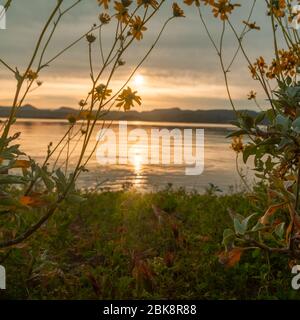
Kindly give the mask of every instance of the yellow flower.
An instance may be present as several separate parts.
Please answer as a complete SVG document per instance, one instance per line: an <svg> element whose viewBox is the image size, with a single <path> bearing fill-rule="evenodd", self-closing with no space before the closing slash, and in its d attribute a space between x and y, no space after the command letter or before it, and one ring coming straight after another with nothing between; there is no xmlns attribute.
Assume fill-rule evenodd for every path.
<svg viewBox="0 0 300 320"><path fill-rule="evenodd" d="M119 101L119 103L115 106L119 107L123 107L125 111L131 110L129 109L132 107L134 107L134 102L135 102L139 105L141 105L141 97L140 97L136 95L137 91L135 91L133 92L130 87L127 87L127 89L124 89L122 93L121 93L116 101Z"/></svg>
<svg viewBox="0 0 300 320"><path fill-rule="evenodd" d="M256 64L258 67L258 68L262 70L266 68L267 67L264 59L261 55L257 60L256 63Z"/></svg>
<svg viewBox="0 0 300 320"><path fill-rule="evenodd" d="M132 1L133 0L121 0L122 3L125 7L129 7L131 5Z"/></svg>
<svg viewBox="0 0 300 320"><path fill-rule="evenodd" d="M212 6L215 4L215 0L202 0L206 6L208 4Z"/></svg>
<svg viewBox="0 0 300 320"><path fill-rule="evenodd" d="M99 16L99 19L102 24L107 24L109 23L111 19L109 15L110 14L105 13L101 13Z"/></svg>
<svg viewBox="0 0 300 320"><path fill-rule="evenodd" d="M250 67L250 70L254 79L256 79L259 72L262 75L266 74L266 78L273 79L277 77L282 74L286 76L294 77L297 72L297 69L300 63L300 60L296 51L295 53L295 48L291 48L288 50L278 50L278 57L273 60L269 66L265 62L264 57L259 57L254 64L253 67Z"/></svg>
<svg viewBox="0 0 300 320"><path fill-rule="evenodd" d="M80 100L78 104L79 104L80 107L83 107L87 105L87 102L83 99L81 100Z"/></svg>
<svg viewBox="0 0 300 320"><path fill-rule="evenodd" d="M257 93L252 90L251 90L248 95L248 100L252 100L256 99L256 97Z"/></svg>
<svg viewBox="0 0 300 320"><path fill-rule="evenodd" d="M237 153L239 153L243 151L244 149L243 141L242 140L242 136L238 136L233 137L233 140L231 146L233 150Z"/></svg>
<svg viewBox="0 0 300 320"><path fill-rule="evenodd" d="M184 0L184 3L190 6L190 4L191 6L194 2L197 7L201 6L200 5L200 0Z"/></svg>
<svg viewBox="0 0 300 320"><path fill-rule="evenodd" d="M213 13L216 18L220 15L220 19L223 20L223 21L228 19L228 14L231 14L235 7L240 7L240 4L231 4L229 0L218 0L218 2L215 2L213 5Z"/></svg>
<svg viewBox="0 0 300 320"><path fill-rule="evenodd" d="M101 6L103 5L105 9L108 9L109 7L109 5L108 5L110 1L111 0L97 0L100 7Z"/></svg>
<svg viewBox="0 0 300 320"><path fill-rule="evenodd" d="M88 35L87 33L86 38L89 43L93 43L96 39L96 37L91 33L89 34Z"/></svg>
<svg viewBox="0 0 300 320"><path fill-rule="evenodd" d="M243 21L244 24L250 28L248 29L252 29L253 31L253 29L258 30L260 30L260 27L256 25L256 22L250 23L246 21Z"/></svg>
<svg viewBox="0 0 300 320"><path fill-rule="evenodd" d="M155 0L137 0L137 4L140 5L144 5L144 7L148 7L149 5L154 9L156 9L158 6L158 2Z"/></svg>
<svg viewBox="0 0 300 320"><path fill-rule="evenodd" d="M273 60L269 68L269 70L266 74L266 75L269 79L273 79L280 74L282 70L280 65L280 61L276 60L278 59L273 59Z"/></svg>
<svg viewBox="0 0 300 320"><path fill-rule="evenodd" d="M178 5L177 3L173 3L172 7L173 9L173 13L174 17L185 17L184 12Z"/></svg>
<svg viewBox="0 0 300 320"><path fill-rule="evenodd" d="M281 18L285 16L285 10L287 6L286 0L279 0L275 1L271 1L273 2L270 4L270 10L269 14L271 14L273 13L276 17Z"/></svg>
<svg viewBox="0 0 300 320"><path fill-rule="evenodd" d="M283 49L278 51L279 57L279 61L274 59L269 69L272 74L279 75L280 72L284 73L286 76L288 75L292 77L296 74L297 68L299 65L300 60L299 62L298 52L296 52L292 47L289 51Z"/></svg>
<svg viewBox="0 0 300 320"><path fill-rule="evenodd" d="M133 36L138 40L140 40L143 38L143 34L142 32L147 30L147 29L144 25L143 21L142 20L139 16L135 16L134 19L131 20L130 23L131 30L130 31Z"/></svg>
<svg viewBox="0 0 300 320"><path fill-rule="evenodd" d="M127 23L128 23L129 18L128 9L126 5L123 4L125 3L117 2L116 0L114 8L118 12L116 13L116 17L120 22Z"/></svg>
<svg viewBox="0 0 300 320"><path fill-rule="evenodd" d="M262 57L258 57L260 58L257 58L255 63L254 64L252 68L250 68L253 77L256 77L257 73L258 70L260 74L265 74L266 70L268 67L266 63L264 58Z"/></svg>
<svg viewBox="0 0 300 320"><path fill-rule="evenodd" d="M253 66L249 66L249 69L253 79L257 79L257 75L256 68Z"/></svg>
<svg viewBox="0 0 300 320"><path fill-rule="evenodd" d="M98 85L95 89L95 96L97 100L101 101L102 100L106 100L110 95L111 97L112 90L108 89L107 88L104 84L102 84Z"/></svg>
<svg viewBox="0 0 300 320"><path fill-rule="evenodd" d="M67 120L68 120L70 124L75 124L77 120L77 117L74 115L71 114L67 116Z"/></svg>
<svg viewBox="0 0 300 320"><path fill-rule="evenodd" d="M117 63L118 63L118 66L123 66L127 63L125 61L120 58Z"/></svg>
<svg viewBox="0 0 300 320"><path fill-rule="evenodd" d="M259 72L262 75L266 73L266 69L268 68L267 64L266 64L264 59L261 55L260 57L256 59L256 61L253 66L249 66L249 68L251 72L253 78L256 79Z"/></svg>
<svg viewBox="0 0 300 320"><path fill-rule="evenodd" d="M31 70L28 70L25 76L25 79L27 79L31 81L32 81L38 78L38 73L33 71L34 70L29 69Z"/></svg>

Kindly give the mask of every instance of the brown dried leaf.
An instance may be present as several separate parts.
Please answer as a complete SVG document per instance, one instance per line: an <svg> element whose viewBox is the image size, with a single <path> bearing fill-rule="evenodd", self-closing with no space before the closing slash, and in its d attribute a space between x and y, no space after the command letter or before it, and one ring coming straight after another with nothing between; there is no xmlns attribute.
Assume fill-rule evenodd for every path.
<svg viewBox="0 0 300 320"><path fill-rule="evenodd" d="M286 207L287 203L285 202L283 203L282 203L270 206L265 213L260 219L260 223L264 225L267 225L269 222L269 218L276 213L276 211L285 207Z"/></svg>
<svg viewBox="0 0 300 320"><path fill-rule="evenodd" d="M13 168L19 168L26 169L30 167L30 161L26 160L16 160L12 167Z"/></svg>
<svg viewBox="0 0 300 320"><path fill-rule="evenodd" d="M219 255L219 262L229 268L232 267L234 267L240 260L244 249L239 247L236 247L229 251L227 251L221 252Z"/></svg>
<svg viewBox="0 0 300 320"><path fill-rule="evenodd" d="M25 206L36 207L41 207L47 204L47 202L43 199L41 199L39 195L34 195L30 196L22 196L20 199L20 203Z"/></svg>

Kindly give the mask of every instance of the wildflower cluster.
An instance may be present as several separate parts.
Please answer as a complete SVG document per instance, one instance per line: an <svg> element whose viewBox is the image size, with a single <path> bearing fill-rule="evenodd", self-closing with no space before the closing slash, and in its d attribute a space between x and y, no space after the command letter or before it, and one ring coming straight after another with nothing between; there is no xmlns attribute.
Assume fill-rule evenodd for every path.
<svg viewBox="0 0 300 320"><path fill-rule="evenodd" d="M126 52L137 40L141 40L149 26L145 27L154 17L162 5L170 2L165 0L121 0L117 1L105 0L95 0L104 11L98 13L98 23L93 23L91 28L82 32L81 36L74 41L63 46L56 55L51 57L48 50L63 16L82 4L82 1L76 1L62 9L63 0L53 2L53 7L45 23L38 42L32 49L32 57L27 65L10 66L1 56L0 65L8 70L17 84L11 100L12 104L9 115L0 128L0 208L1 218L1 225L10 225L5 234L0 232L0 252L5 252L9 247L21 245L54 215L60 205L84 201L77 191L76 180L81 173L85 171L92 154L91 150L95 150L96 143L89 148L92 142L91 138L98 121L115 106L122 108L126 111L137 105L141 105L141 100L136 91L126 86L135 72L150 55L169 21L174 18L184 16L183 10L175 3L171 2L170 10L170 17L166 20L157 36L156 40L141 60L137 62L133 72L125 79L121 87L110 88L115 76L117 68L125 64L124 57ZM57 142L48 144L44 159L38 163L33 159L32 155L26 155L21 149L20 144L16 143L21 133L11 134L12 127L16 121L20 109L31 92L41 85L40 76L43 71L83 39L88 43L88 71L91 81L90 88L83 99L79 101L78 111L67 116L69 124L63 136ZM112 41L104 42L102 37L104 26L115 21L114 31L107 32ZM79 155L71 159L74 150L79 150ZM104 43L111 43L108 48L104 47ZM32 12L34 20L38 12ZM26 220L18 219L25 216L29 216ZM100 49L94 45L98 42Z"/></svg>
<svg viewBox="0 0 300 320"><path fill-rule="evenodd" d="M29 69L25 75L24 74L25 78L26 79L30 81L36 80L38 77L38 73L30 69L30 71Z"/></svg>
<svg viewBox="0 0 300 320"><path fill-rule="evenodd" d="M195 5L199 7L201 2L202 2L206 5L210 5L212 8L212 10L214 17L219 18L224 21L225 20L227 20L229 15L233 12L236 7L240 7L241 5L237 3L233 3L232 4L230 0L216 0L218 1L212 0L184 0L184 3L190 6L191 5Z"/></svg>
<svg viewBox="0 0 300 320"><path fill-rule="evenodd" d="M251 30L258 30L262 29L260 27L256 25L256 22L253 22L243 21L243 25L244 24Z"/></svg>
<svg viewBox="0 0 300 320"><path fill-rule="evenodd" d="M233 150L237 153L243 152L244 148L243 142L242 140L242 136L235 136L234 138L233 136L233 140L231 146Z"/></svg>
<svg viewBox="0 0 300 320"><path fill-rule="evenodd" d="M102 101L107 99L110 95L111 97L112 90L107 88L104 84L99 84L95 89L94 95L95 95L96 100Z"/></svg>
<svg viewBox="0 0 300 320"><path fill-rule="evenodd" d="M134 102L135 102L139 105L141 105L141 97L137 96L137 91L134 91L134 93L130 87L127 87L129 88L123 90L123 91L119 96L117 100L118 101L117 106L118 107L123 107L125 111L127 111L131 109L131 107L134 107Z"/></svg>
<svg viewBox="0 0 300 320"><path fill-rule="evenodd" d="M232 122L238 129L227 137L233 138L231 147L236 154L236 161L237 171L247 190L256 201L257 209L246 217L241 215L233 210L229 210L233 223L233 228L224 230L223 243L226 250L219 255L219 261L230 268L239 262L243 253L252 248L262 249L270 254L276 252L286 255L289 259L300 260L300 109L300 83L299 79L300 65L299 35L297 31L300 22L298 7L293 5L300 4L300 1L284 0L272 0L262 1L266 4L267 20L270 25L270 37L274 51L274 57L268 63L262 55L252 62L244 43L248 32L254 30L258 32L261 28L252 19L255 12L255 4L261 1L249 1L252 5L248 20L241 20L237 28L236 22L229 21L230 16L239 5L232 0L183 0L186 5L193 5L199 10L200 20L221 61L221 65L230 102L236 114L236 120ZM247 99L253 101L260 111L256 114L239 111L230 92L229 74L239 53L244 57L253 78L258 81L266 98L262 107L256 99L257 93L253 90L249 92ZM201 8L202 4L211 7L214 16L223 22L221 32L220 39L214 36L204 18ZM234 53L229 65L224 57L224 36L227 31L227 27L236 39L238 49ZM241 155L245 164L252 160L252 168L260 182L253 187L240 170L238 158ZM244 142L242 136L246 137Z"/></svg>
<svg viewBox="0 0 300 320"><path fill-rule="evenodd" d="M262 56L258 58L253 65L249 67L253 78L256 79L258 75L265 76L269 79L274 79L279 77L280 75L293 77L297 74L300 63L299 54L296 48L291 48L287 50L284 49L278 50L277 57L273 59L270 65L267 64Z"/></svg>
<svg viewBox="0 0 300 320"><path fill-rule="evenodd" d="M270 79L274 78L280 74L281 73L285 74L284 75L293 77L296 73L297 72L297 68L299 65L300 60L298 55L294 49L286 50L283 49L278 51L279 60L275 59L273 59L273 60L270 67L269 66L269 71L267 75Z"/></svg>
<svg viewBox="0 0 300 320"><path fill-rule="evenodd" d="M133 36L138 41L143 39L143 33L147 30L146 23L146 19L134 14L130 12L130 7L134 2L130 0L122 0L120 1L114 1L113 8L115 12L114 15L119 22L125 24L129 26L129 34ZM137 9L144 7L147 11L150 7L154 10L158 9L160 5L157 0L136 0ZM184 17L184 12L176 2L172 4L174 18L175 17ZM102 13L99 17L102 24L107 24L110 22L111 18L107 13ZM106 9L106 10L110 8L110 3L113 1L107 0L97 0L99 5ZM134 10L135 13L138 10Z"/></svg>
<svg viewBox="0 0 300 320"><path fill-rule="evenodd" d="M270 15L274 14L273 15L279 18L281 18L285 16L285 13L287 8L287 4L286 0L271 0L269 6L268 10L269 8L268 14Z"/></svg>

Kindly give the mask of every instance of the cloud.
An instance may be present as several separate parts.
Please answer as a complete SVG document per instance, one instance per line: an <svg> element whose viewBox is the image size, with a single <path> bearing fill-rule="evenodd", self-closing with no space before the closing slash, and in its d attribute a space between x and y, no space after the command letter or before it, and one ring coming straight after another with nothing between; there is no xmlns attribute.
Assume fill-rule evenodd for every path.
<svg viewBox="0 0 300 320"><path fill-rule="evenodd" d="M143 66L141 70L149 80L148 87L144 91L144 98L146 109L158 106L169 107L177 106L193 108L202 108L229 107L224 86L224 82L217 56L214 51L212 46L200 23L197 11L194 7L185 7L186 19L175 19L166 29L157 46ZM26 101L36 104L40 107L55 107L77 103L78 99L85 95L89 87L89 66L87 56L87 44L84 39L70 51L58 59L41 73L40 78L46 83L39 89L34 91ZM47 0L14 0L7 17L8 30L0 31L1 43L1 56L13 67L17 66L22 71L29 60L41 29L55 3ZM101 11L96 2L84 0L81 4L65 16L56 32L45 58L50 58L90 28L93 23L98 20L98 15ZM148 27L144 40L135 45L125 56L126 66L118 71L112 85L115 89L123 83L132 69L142 58L154 41L164 21L172 14L170 2L166 0L166 4ZM272 48L272 39L268 38L269 30L266 23L265 8L264 2L258 2L253 15L257 23L263 29L259 32L248 33L246 46L251 60L260 54L269 56ZM229 75L234 97L243 104L248 105L247 101L243 100L249 90L258 86L255 82L250 82L249 74L243 57L240 52L237 59ZM15 85L9 73L1 67L0 86L0 104L9 104L12 99L12 91ZM225 58L228 64L237 48L236 41L231 30L226 30L224 45ZM237 10L232 17L234 23L238 24L240 31L243 26L241 21L246 19L252 2L248 0L241 0L242 8ZM213 17L208 7L203 7L205 18L214 38L219 39L221 23ZM103 31L103 41L106 53L112 38L113 29L108 25ZM94 57L94 61L100 61L99 50ZM66 7L74 2L71 0L65 0Z"/></svg>

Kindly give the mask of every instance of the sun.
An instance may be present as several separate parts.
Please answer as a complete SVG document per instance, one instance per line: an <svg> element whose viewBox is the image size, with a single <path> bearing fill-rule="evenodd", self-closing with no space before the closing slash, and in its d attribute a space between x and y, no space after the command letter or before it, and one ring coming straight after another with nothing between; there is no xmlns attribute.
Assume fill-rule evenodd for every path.
<svg viewBox="0 0 300 320"><path fill-rule="evenodd" d="M134 84L139 87L140 87L145 83L145 79L143 75L139 74L137 74L134 78Z"/></svg>

